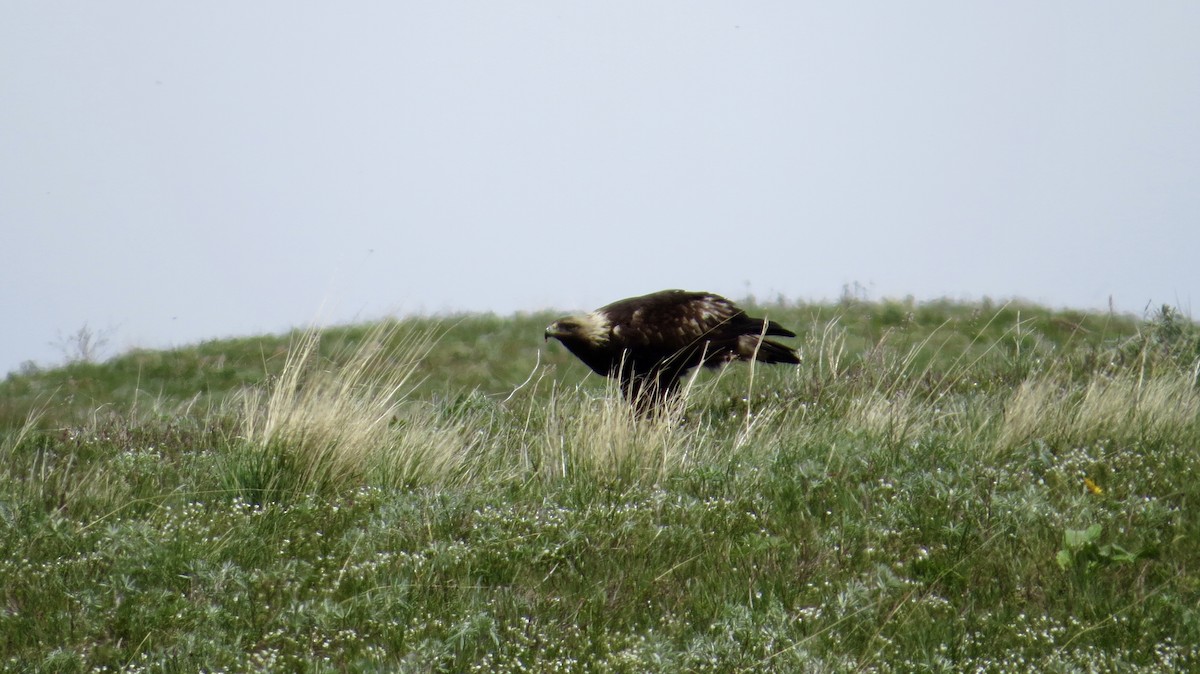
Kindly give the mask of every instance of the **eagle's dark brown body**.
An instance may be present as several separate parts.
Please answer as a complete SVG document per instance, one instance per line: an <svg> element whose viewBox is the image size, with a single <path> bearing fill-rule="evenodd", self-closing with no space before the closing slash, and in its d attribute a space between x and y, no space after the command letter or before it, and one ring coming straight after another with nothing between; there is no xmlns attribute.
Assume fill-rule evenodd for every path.
<svg viewBox="0 0 1200 674"><path fill-rule="evenodd" d="M554 337L596 373L619 379L624 395L642 411L651 409L674 394L687 370L700 365L711 367L734 360L756 360L767 363L800 363L795 351L764 336L795 337L794 333L769 320L750 317L727 299L710 293L667 290L618 301L584 315L561 318L546 328L546 339Z"/></svg>

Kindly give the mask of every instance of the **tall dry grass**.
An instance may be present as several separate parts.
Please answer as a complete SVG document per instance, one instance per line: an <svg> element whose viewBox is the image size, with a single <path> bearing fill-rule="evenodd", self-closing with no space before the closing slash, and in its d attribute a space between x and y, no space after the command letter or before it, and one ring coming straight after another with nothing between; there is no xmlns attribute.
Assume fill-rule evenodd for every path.
<svg viewBox="0 0 1200 674"><path fill-rule="evenodd" d="M285 489L305 490L342 487L369 478L387 483L408 484L451 479L464 460L471 435L465 418L443 415L427 405L420 405L408 400L424 358L437 342L436 332L404 330L400 323L389 321L375 325L353 351L324 358L320 352L320 333L313 328L301 335L292 346L281 374L262 387L245 390L237 402L240 439L249 450L248 486L270 492Z"/></svg>
<svg viewBox="0 0 1200 674"><path fill-rule="evenodd" d="M688 463L688 449L693 444L697 431L694 425L684 425L682 411L686 398L680 397L659 415L641 416L621 397L616 385L609 385L604 397L592 398L577 390L558 392L544 412L540 432L526 438L530 445L527 455L532 457L529 466L541 481L565 479L618 480L641 484L655 484Z"/></svg>
<svg viewBox="0 0 1200 674"><path fill-rule="evenodd" d="M1137 371L1123 371L1107 377L1096 377L1082 384L1072 384L1053 374L1024 381L1006 402L996 442L999 448L1009 448L1035 438L1047 439L1056 443L1084 443L1100 436L1120 441L1152 441L1195 434L1200 424L1200 393L1188 372L1169 371L1152 378L1141 377Z"/></svg>

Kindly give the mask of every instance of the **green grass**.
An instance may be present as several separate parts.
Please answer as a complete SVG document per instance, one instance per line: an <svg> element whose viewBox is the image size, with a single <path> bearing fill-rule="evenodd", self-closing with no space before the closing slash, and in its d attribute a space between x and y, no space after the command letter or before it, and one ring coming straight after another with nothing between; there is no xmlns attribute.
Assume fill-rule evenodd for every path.
<svg viewBox="0 0 1200 674"><path fill-rule="evenodd" d="M613 389L540 335L548 314L417 319L203 344L167 352L136 351L105 362L14 374L0 385L0 666L4 671L804 672L1172 672L1200 668L1200 406L1200 329L1168 308L1144 320L1013 305L848 301L834 305L770 304L757 309L797 331L805 360L800 368L738 367L695 377L684 407L666 418L635 420Z"/></svg>

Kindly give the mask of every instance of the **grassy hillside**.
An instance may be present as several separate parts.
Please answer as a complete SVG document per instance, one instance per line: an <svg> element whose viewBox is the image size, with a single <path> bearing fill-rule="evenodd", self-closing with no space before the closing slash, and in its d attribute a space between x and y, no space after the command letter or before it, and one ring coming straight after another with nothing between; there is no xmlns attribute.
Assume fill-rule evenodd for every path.
<svg viewBox="0 0 1200 674"><path fill-rule="evenodd" d="M1145 320L985 303L846 302L834 305L767 305L757 310L796 330L805 361L799 368L736 366L696 377L684 407L669 418L635 421L607 383L540 336L551 315L418 319L212 343L165 352L136 351L104 362L10 375L0 387L0 662L5 671L409 671L413 672L1176 671L1200 667L1200 530L1194 511L1200 494L1200 330L1168 308Z"/></svg>

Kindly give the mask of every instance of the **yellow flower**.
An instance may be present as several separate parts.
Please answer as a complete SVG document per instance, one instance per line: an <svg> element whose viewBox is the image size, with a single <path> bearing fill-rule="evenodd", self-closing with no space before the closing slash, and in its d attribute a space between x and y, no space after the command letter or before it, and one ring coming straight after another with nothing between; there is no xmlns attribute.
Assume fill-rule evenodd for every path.
<svg viewBox="0 0 1200 674"><path fill-rule="evenodd" d="M1084 477L1084 483L1088 491L1093 494L1098 495L1103 493L1103 489L1094 481L1088 477Z"/></svg>

